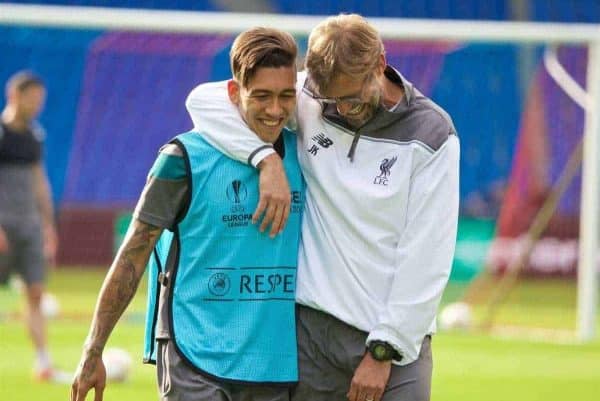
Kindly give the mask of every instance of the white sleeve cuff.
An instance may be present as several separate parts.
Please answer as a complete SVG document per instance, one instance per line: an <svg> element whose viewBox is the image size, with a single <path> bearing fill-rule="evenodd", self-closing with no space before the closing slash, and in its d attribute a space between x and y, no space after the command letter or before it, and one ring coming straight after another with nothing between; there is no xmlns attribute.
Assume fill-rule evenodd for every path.
<svg viewBox="0 0 600 401"><path fill-rule="evenodd" d="M375 329L369 333L366 342L366 347L372 341L378 340L386 342L391 345L396 351L402 355L402 358L400 362L393 361L393 364L398 365L406 365L413 362L418 359L421 342L418 346L418 350L416 347L408 345L402 345L401 341L386 330L382 329Z"/></svg>
<svg viewBox="0 0 600 401"><path fill-rule="evenodd" d="M256 168L258 168L258 164L264 159L271 154L276 153L273 147L269 145L265 145L258 148L249 155L248 160L248 164L250 164Z"/></svg>

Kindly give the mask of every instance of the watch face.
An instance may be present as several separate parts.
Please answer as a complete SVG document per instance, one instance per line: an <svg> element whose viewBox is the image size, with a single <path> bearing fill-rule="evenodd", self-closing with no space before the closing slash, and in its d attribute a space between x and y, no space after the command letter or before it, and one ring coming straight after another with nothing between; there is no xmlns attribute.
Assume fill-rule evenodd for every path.
<svg viewBox="0 0 600 401"><path fill-rule="evenodd" d="M383 360L390 359L389 357L387 348L382 344L377 344L373 349L373 357L377 360Z"/></svg>
<svg viewBox="0 0 600 401"><path fill-rule="evenodd" d="M374 356L378 359L385 357L385 347L381 345L376 345L378 346L374 347Z"/></svg>

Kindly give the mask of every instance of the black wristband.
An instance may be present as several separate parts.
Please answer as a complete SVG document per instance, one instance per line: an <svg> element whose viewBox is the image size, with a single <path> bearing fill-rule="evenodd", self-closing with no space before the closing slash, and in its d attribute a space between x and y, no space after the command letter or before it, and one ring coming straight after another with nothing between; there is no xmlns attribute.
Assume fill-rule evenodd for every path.
<svg viewBox="0 0 600 401"><path fill-rule="evenodd" d="M402 356L399 352L394 349L392 345L384 341L374 340L369 343L367 349L373 358L378 361L391 361L393 360L397 362L401 360Z"/></svg>

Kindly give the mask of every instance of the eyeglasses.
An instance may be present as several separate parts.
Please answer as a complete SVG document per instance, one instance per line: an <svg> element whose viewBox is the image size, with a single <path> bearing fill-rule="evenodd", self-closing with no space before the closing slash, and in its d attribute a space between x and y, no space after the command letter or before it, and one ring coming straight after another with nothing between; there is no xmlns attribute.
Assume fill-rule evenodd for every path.
<svg viewBox="0 0 600 401"><path fill-rule="evenodd" d="M353 96L345 97L339 97L333 98L321 97L317 95L313 94L313 98L325 104L343 104L352 106L356 106L361 104L366 103L365 100L360 97Z"/></svg>
<svg viewBox="0 0 600 401"><path fill-rule="evenodd" d="M370 92L374 91L377 83L375 77L372 73L363 81L362 87L360 91L361 95L355 95L357 94L341 97L326 97L320 96L312 89L311 94L312 98L319 101L324 104L329 105L334 105L341 104L347 106L354 107L365 103L369 103Z"/></svg>

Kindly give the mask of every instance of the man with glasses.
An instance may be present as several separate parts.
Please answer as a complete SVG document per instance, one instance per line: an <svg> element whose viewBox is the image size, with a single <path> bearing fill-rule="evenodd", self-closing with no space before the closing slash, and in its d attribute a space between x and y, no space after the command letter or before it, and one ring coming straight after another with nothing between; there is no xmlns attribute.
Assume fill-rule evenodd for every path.
<svg viewBox="0 0 600 401"><path fill-rule="evenodd" d="M299 384L292 399L318 401L345 400L356 401L429 400L432 371L431 336L434 332L436 312L450 272L457 229L459 144L455 129L449 117L441 108L425 97L397 71L386 63L384 47L378 32L359 15L342 15L325 19L310 34L306 59L307 75L300 74L297 106L298 156L307 184L307 196L303 220L296 295L299 365ZM189 96L187 106L195 125L201 124L210 140L234 157L257 166L261 171L261 198L253 218L262 217L261 230L271 225L270 234L279 233L289 212L286 196L289 192L279 160L269 145L252 139L248 130L240 134L239 116L227 103L224 87L199 85ZM230 129L217 131L214 127L224 124Z"/></svg>

